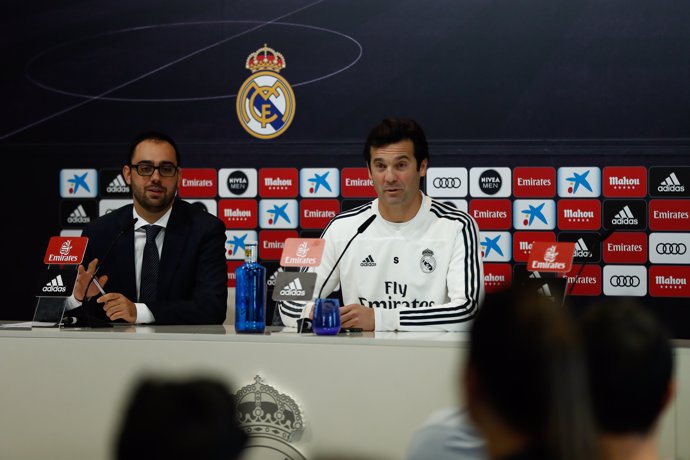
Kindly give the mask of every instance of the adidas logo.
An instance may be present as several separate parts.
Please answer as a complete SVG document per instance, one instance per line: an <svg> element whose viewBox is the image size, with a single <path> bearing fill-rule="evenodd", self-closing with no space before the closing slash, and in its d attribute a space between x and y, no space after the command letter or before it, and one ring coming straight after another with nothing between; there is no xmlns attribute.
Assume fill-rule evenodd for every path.
<svg viewBox="0 0 690 460"><path fill-rule="evenodd" d="M372 256L370 255L368 255L360 264L360 266L365 267L371 267L376 266L376 264Z"/></svg>
<svg viewBox="0 0 690 460"><path fill-rule="evenodd" d="M579 238L576 242L575 252L574 256L576 257L587 258L591 257L591 253L586 245L585 241L581 238Z"/></svg>
<svg viewBox="0 0 690 460"><path fill-rule="evenodd" d="M107 193L129 193L130 189L123 178L122 174L118 174L109 184L106 189Z"/></svg>
<svg viewBox="0 0 690 460"><path fill-rule="evenodd" d="M270 286L275 286L278 273L284 272L284 268L283 267L279 267L270 277L267 282L267 285Z"/></svg>
<svg viewBox="0 0 690 460"><path fill-rule="evenodd" d="M674 172L672 172L657 188L659 192L684 192L685 190L684 185L681 184Z"/></svg>
<svg viewBox="0 0 690 460"><path fill-rule="evenodd" d="M72 211L72 212L67 219L67 222L71 224L83 224L88 223L91 221L90 217L86 214L85 210L81 204L76 209Z"/></svg>
<svg viewBox="0 0 690 460"><path fill-rule="evenodd" d="M533 278L531 279L537 278L541 278L541 276L539 272L530 272L528 278Z"/></svg>
<svg viewBox="0 0 690 460"><path fill-rule="evenodd" d="M551 298L553 298L548 283L544 283L537 291L538 294Z"/></svg>
<svg viewBox="0 0 690 460"><path fill-rule="evenodd" d="M628 205L625 205L623 209L616 214L612 220L611 223L615 225L637 225L639 220L635 218L630 209Z"/></svg>
<svg viewBox="0 0 690 460"><path fill-rule="evenodd" d="M302 296L306 293L302 286L299 278L295 278L294 280L289 283L280 291L280 295Z"/></svg>
<svg viewBox="0 0 690 460"><path fill-rule="evenodd" d="M66 288L64 285L61 275L58 275L52 280L47 283L42 289L43 292L59 292L64 293L66 292Z"/></svg>

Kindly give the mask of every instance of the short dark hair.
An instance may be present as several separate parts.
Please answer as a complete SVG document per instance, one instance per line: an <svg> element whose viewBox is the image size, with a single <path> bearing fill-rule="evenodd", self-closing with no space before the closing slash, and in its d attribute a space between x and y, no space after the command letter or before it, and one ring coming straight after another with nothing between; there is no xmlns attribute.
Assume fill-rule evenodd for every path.
<svg viewBox="0 0 690 460"><path fill-rule="evenodd" d="M237 458L246 445L248 435L238 427L235 398L224 384L213 379L199 378L186 381L176 381L157 378L146 378L137 384L127 406L117 440L116 449L118 460L131 460L159 458L192 458L204 460L216 460Z"/></svg>
<svg viewBox="0 0 690 460"><path fill-rule="evenodd" d="M131 164L137 146L143 141L164 142L172 146L175 152L177 166L181 166L180 154L177 145L171 136L161 131L146 131L138 133L130 144L128 160L126 164Z"/></svg>
<svg viewBox="0 0 690 460"><path fill-rule="evenodd" d="M422 161L429 158L429 152L428 145L424 131L417 122L411 119L399 118L387 118L370 130L364 147L363 154L365 160L368 166L370 165L372 147L380 147L406 140L411 140L414 147L414 154L417 164L417 170L419 170Z"/></svg>
<svg viewBox="0 0 690 460"><path fill-rule="evenodd" d="M673 372L673 353L668 331L653 315L631 298L622 297L617 299L608 299L587 308L581 318L584 344L589 370L590 389L595 417L601 432L615 434L647 434L652 430L665 404Z"/></svg>

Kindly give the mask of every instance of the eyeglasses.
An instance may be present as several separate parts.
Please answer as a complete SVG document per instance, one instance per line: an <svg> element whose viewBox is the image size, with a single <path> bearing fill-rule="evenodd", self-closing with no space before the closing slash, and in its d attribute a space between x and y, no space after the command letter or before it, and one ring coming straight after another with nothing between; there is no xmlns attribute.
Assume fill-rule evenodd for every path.
<svg viewBox="0 0 690 460"><path fill-rule="evenodd" d="M160 176L167 177L171 177L176 175L179 167L171 163L163 163L158 166L153 165L148 163L140 163L138 164L130 164L129 166L137 171L140 176L152 176L155 170L159 171Z"/></svg>

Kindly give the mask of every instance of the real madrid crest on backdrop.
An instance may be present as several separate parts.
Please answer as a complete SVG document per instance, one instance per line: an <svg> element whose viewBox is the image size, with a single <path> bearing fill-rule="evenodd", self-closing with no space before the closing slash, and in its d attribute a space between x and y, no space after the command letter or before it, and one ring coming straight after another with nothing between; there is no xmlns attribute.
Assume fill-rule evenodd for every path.
<svg viewBox="0 0 690 460"><path fill-rule="evenodd" d="M253 73L241 86L237 96L236 108L240 123L249 134L260 139L269 139L274 138L284 133L290 125L294 117L295 109L295 97L291 85L278 73L287 66L283 55L266 45L249 55L246 62L246 67Z"/></svg>

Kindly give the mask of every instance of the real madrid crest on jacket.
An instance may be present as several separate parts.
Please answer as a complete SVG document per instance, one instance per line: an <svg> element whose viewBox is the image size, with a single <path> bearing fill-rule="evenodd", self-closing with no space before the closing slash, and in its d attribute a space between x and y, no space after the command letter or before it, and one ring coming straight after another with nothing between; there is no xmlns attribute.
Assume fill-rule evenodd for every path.
<svg viewBox="0 0 690 460"><path fill-rule="evenodd" d="M248 56L245 67L253 73L241 86L237 96L236 108L240 123L249 134L260 139L271 139L283 134L291 124L295 113L295 98L291 86L279 73L287 64L282 54L266 45Z"/></svg>
<svg viewBox="0 0 690 460"><path fill-rule="evenodd" d="M413 220L402 223L392 223L379 216L361 235L354 239L324 289L324 297L341 285L344 305L359 304L374 308L376 331L406 330L411 331L428 331L441 330L458 331L467 330L483 296L483 270L479 248L479 232L475 221L466 213L423 195L422 205ZM342 213L332 220L322 235L326 242L321 265L316 268L317 278L315 292L319 292L321 285L356 228L373 214L378 214L378 199L359 207ZM284 302L280 307L283 323L292 326L300 316L304 305Z"/></svg>

